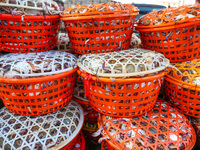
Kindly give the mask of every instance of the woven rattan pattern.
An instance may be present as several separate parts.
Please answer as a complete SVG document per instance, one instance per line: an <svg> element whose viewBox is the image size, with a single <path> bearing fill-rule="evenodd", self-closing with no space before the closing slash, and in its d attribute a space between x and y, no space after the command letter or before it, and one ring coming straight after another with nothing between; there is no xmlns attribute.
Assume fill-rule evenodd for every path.
<svg viewBox="0 0 200 150"><path fill-rule="evenodd" d="M165 69L169 64L169 60L164 57L164 55L147 50L136 48L135 49L131 49L123 51L117 52L98 54L82 55L78 60L78 65L80 69L85 71L93 75L108 77L124 77L137 76L141 75L142 76L146 75L150 76L150 74L155 73L156 73Z"/></svg>
<svg viewBox="0 0 200 150"><path fill-rule="evenodd" d="M108 116L102 115L100 118L100 125L104 125L104 130L111 140L122 149L138 149L143 150L147 149L156 150L156 149L169 150L179 149L180 150L191 150L195 143L196 139L195 132L187 118L176 110L176 109L170 106L168 102L158 100L155 105L154 108L145 115L137 117L129 118L113 118Z"/></svg>
<svg viewBox="0 0 200 150"><path fill-rule="evenodd" d="M70 141L74 139L78 134L83 124L83 112L80 106L76 102L72 101L65 107L53 113L50 113L46 115L35 117L24 116L16 115L10 112L6 108L2 108L0 112L0 132L0 145L1 149L11 150L12 149L19 150L48 149L54 149L61 148L66 145L70 144Z"/></svg>
<svg viewBox="0 0 200 150"><path fill-rule="evenodd" d="M35 53L31 53L15 54L11 53L4 55L0 56L0 77L5 78L23 78L38 77L51 75L69 71L77 67L76 62L77 58L73 55L72 54L61 51L45 51L47 52Z"/></svg>

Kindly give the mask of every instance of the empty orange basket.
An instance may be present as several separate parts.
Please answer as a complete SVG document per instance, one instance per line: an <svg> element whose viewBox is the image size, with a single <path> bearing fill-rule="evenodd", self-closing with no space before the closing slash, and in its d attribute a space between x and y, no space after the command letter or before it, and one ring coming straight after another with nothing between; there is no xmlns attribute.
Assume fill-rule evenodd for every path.
<svg viewBox="0 0 200 150"><path fill-rule="evenodd" d="M59 15L37 16L31 16L13 15L13 16L9 14L0 14L0 50L1 50L13 53L21 53L40 52L45 51L53 49L56 45L58 38L59 29L60 23L60 17Z"/></svg>
<svg viewBox="0 0 200 150"><path fill-rule="evenodd" d="M80 54L101 53L110 52L128 49L130 46L130 41L132 36L133 26L134 21L135 23L135 18L139 10L135 7L133 5L117 3L111 3L109 4L94 4L72 7L66 9L61 16L61 20L63 20L71 42L72 46L74 52Z"/></svg>
<svg viewBox="0 0 200 150"><path fill-rule="evenodd" d="M173 8L156 11L141 17L136 28L140 33L140 35L142 42L143 48L163 53L171 62L178 62L191 60L195 58L199 58L200 56L199 50L200 44L199 38L200 32L200 17L199 12L200 5L187 5L176 8Z"/></svg>

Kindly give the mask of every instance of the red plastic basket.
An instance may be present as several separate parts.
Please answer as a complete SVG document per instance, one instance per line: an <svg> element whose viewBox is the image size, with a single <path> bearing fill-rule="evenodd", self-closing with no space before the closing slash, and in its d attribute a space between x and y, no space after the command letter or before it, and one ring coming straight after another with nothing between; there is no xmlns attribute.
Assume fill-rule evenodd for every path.
<svg viewBox="0 0 200 150"><path fill-rule="evenodd" d="M145 115L131 118L116 118L108 116L102 115L100 117L99 125L103 130L104 134L103 135L107 136L106 142L108 142L114 148L118 150L147 150L145 149L156 150L160 149L165 150L175 150L173 149L180 150L190 150L194 147L196 140L196 135L194 130L188 119L183 115L175 108L171 107L169 103L162 100L158 100L155 105L154 108Z"/></svg>
<svg viewBox="0 0 200 150"><path fill-rule="evenodd" d="M56 45L58 38L59 29L60 23L60 16L58 15L46 16L25 16L17 15L1 14L0 17L0 38L1 40L0 45L0 49L4 51L15 53L19 53L40 52L49 50L53 49Z"/></svg>
<svg viewBox="0 0 200 150"><path fill-rule="evenodd" d="M127 10L122 10L121 8L122 4L116 4L117 10L115 11L111 11L111 6L113 3L108 4L95 4L84 6L86 5L68 8L64 11L61 17L64 23L69 36L72 47L74 52L80 54L101 53L117 51L121 50L125 50L129 48L133 30L133 23L135 22L135 18L138 13L138 9L133 6L126 4L122 5L127 8ZM68 11L74 11L74 9L78 10L73 14L64 14ZM84 9L88 10L88 12L82 13L78 12ZM99 9L104 10L100 12Z"/></svg>
<svg viewBox="0 0 200 150"><path fill-rule="evenodd" d="M60 150L85 150L85 139L82 132L77 136L78 137L74 140L72 141L74 142L70 143L70 146L69 147L65 147Z"/></svg>
<svg viewBox="0 0 200 150"><path fill-rule="evenodd" d="M199 11L200 5L193 6L189 5L190 6L182 6L178 8L168 9L161 10L156 12L153 12L144 16L140 19L136 28L140 33L140 35L142 42L143 48L150 50L156 51L160 52L164 54L166 58L170 59L170 62L178 62L191 60L200 57L200 52L199 54L200 46L199 38L200 32L200 26ZM198 16L190 18L187 15L188 11L192 11L198 14ZM186 19L179 21L173 20L177 16L182 16ZM160 24L154 25L153 23L160 20ZM144 25L144 23L148 23L150 25ZM139 24L143 21L143 24Z"/></svg>
<svg viewBox="0 0 200 150"><path fill-rule="evenodd" d="M146 77L122 79L122 78L115 79L113 82L110 78L102 77L96 77L82 72L78 69L78 74L83 77L84 81L85 89L87 90L86 93L89 93L89 97L90 103L97 112L111 116L120 117L130 117L137 116L143 114L152 109L157 99L162 82L162 78L165 74L165 71L158 74Z"/></svg>
<svg viewBox="0 0 200 150"><path fill-rule="evenodd" d="M0 89L1 97L3 101L5 106L11 111L17 114L24 115L40 115L49 113L58 110L66 105L70 102L73 95L73 91L75 82L77 68L69 71L62 73L50 76L36 78L20 79L14 79L0 78ZM46 87L43 86L46 85Z"/></svg>

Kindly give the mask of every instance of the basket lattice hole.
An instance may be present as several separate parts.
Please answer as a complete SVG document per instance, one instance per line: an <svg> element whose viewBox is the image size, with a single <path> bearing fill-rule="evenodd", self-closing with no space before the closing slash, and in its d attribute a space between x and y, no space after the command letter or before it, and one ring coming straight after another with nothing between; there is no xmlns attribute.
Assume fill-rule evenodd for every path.
<svg viewBox="0 0 200 150"><path fill-rule="evenodd" d="M195 30L194 26L192 27L190 27L190 32L194 32L194 28Z"/></svg>

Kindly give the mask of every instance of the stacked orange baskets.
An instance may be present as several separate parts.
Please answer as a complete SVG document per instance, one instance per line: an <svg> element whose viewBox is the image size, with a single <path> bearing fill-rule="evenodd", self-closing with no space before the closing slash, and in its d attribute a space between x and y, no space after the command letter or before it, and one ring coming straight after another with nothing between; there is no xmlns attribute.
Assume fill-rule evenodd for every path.
<svg viewBox="0 0 200 150"><path fill-rule="evenodd" d="M55 47L58 40L60 21L59 8L56 2L43 0L6 0L0 3L0 36L1 42L0 47L1 51L14 52L0 55L0 94L4 104L7 108L0 109L0 148L8 150L17 149L15 150L52 149L84 150L85 146L84 136L80 133L84 122L84 117L82 107L76 102L71 100L73 95L73 91L75 83L77 67L77 58L73 55L64 51L56 51L50 50Z"/></svg>
<svg viewBox="0 0 200 150"><path fill-rule="evenodd" d="M200 44L199 40L200 28L200 5L198 4L196 5L188 5L175 8L166 9L150 13L141 17L137 23L136 29L140 32L141 39L143 48L157 51L163 53L172 63L168 69L168 73L165 78L164 88L164 92L167 100L179 109L180 112L192 117L200 118L200 101L199 103L200 96L199 91L200 77L199 73L200 59Z"/></svg>
<svg viewBox="0 0 200 150"><path fill-rule="evenodd" d="M94 109L100 113L111 116L116 117L131 117L141 115L152 109L157 99L158 94L165 74L165 69L169 64L169 60L164 57L164 55L150 51L141 49L130 49L125 51L107 53L86 55L82 55L78 60L78 65L80 69L77 73L83 78L86 91L85 90L86 96L90 96L89 97L90 102Z"/></svg>

